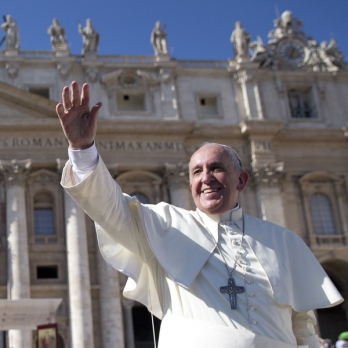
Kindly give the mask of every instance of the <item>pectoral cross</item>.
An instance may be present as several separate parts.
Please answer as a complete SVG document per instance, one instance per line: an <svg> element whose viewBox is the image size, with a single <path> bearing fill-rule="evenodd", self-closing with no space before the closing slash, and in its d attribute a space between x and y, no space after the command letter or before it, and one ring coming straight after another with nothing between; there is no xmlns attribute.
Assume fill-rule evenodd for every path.
<svg viewBox="0 0 348 348"><path fill-rule="evenodd" d="M231 309L237 309L237 296L235 296L239 293L243 293L245 290L246 289L242 286L237 286L236 287L234 278L230 277L229 276L228 282L228 286L224 286L220 287L220 292L224 294L224 293L228 293L231 307Z"/></svg>

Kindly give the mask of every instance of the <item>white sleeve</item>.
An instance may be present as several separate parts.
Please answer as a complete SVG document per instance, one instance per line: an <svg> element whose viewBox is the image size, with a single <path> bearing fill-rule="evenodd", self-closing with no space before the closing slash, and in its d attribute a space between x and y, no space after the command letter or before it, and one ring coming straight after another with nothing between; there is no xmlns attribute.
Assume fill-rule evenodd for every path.
<svg viewBox="0 0 348 348"><path fill-rule="evenodd" d="M76 150L68 149L69 158L72 164L73 174L75 182L79 183L93 171L97 165L98 161L98 153L94 142L91 147L81 150Z"/></svg>
<svg viewBox="0 0 348 348"><path fill-rule="evenodd" d="M314 326L316 325L316 319L313 311L303 312L297 312L293 310L292 315L292 321L293 331L299 345L306 345L310 348L322 348L319 342L319 338L315 332Z"/></svg>

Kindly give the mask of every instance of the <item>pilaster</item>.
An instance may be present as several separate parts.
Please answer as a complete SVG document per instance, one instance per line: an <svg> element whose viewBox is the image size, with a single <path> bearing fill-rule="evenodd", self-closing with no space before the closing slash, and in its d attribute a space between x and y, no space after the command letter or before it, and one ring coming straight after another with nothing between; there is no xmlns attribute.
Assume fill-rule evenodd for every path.
<svg viewBox="0 0 348 348"><path fill-rule="evenodd" d="M236 65L236 71L234 77L237 82L240 86L242 91L243 98L243 102L245 113L246 119L259 119L259 120L264 118L263 113L259 89L255 76L255 72L258 67L258 64L249 61L247 62L242 62Z"/></svg>
<svg viewBox="0 0 348 348"><path fill-rule="evenodd" d="M179 119L178 100L175 82L175 78L172 69L166 69L162 68L160 70L161 102L163 110L163 115L165 119Z"/></svg>
<svg viewBox="0 0 348 348"><path fill-rule="evenodd" d="M6 221L8 254L8 298L12 300L19 299L30 298L30 280L27 225L26 206L25 198L26 180L31 164L31 160L22 160L0 161L0 171L4 174L6 185ZM31 346L31 330L9 330L9 340L10 346L19 348Z"/></svg>
<svg viewBox="0 0 348 348"><path fill-rule="evenodd" d="M249 137L251 148L251 156L252 160L251 164L254 180L256 187L259 207L262 214L263 219L285 226L286 224L284 206L281 195L281 182L284 177L284 163L277 161L273 146L273 142L274 136L278 133L282 126L282 122L251 120L253 121L246 121L240 124L241 132Z"/></svg>
<svg viewBox="0 0 348 348"><path fill-rule="evenodd" d="M179 163L175 164L171 163L165 163L165 176L168 184L170 195L170 202L174 205L188 210L192 209L192 198L191 193L189 187L189 169L188 164Z"/></svg>

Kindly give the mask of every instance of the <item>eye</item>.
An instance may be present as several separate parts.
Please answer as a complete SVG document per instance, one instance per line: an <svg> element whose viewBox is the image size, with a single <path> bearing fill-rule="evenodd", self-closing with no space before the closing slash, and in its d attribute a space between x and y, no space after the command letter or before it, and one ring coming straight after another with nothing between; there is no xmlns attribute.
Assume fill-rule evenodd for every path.
<svg viewBox="0 0 348 348"><path fill-rule="evenodd" d="M192 174L194 176L195 176L201 173L202 170L200 169L195 169Z"/></svg>
<svg viewBox="0 0 348 348"><path fill-rule="evenodd" d="M224 168L220 166L215 166L212 168L213 172L223 172L224 170Z"/></svg>

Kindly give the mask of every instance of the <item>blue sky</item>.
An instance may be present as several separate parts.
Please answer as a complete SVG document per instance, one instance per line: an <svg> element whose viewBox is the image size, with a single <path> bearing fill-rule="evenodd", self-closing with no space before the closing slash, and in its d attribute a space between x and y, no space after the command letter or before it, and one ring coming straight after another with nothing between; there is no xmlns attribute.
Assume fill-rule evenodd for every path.
<svg viewBox="0 0 348 348"><path fill-rule="evenodd" d="M168 34L168 48L173 57L180 59L227 59L234 56L230 42L230 36L236 21L241 21L244 27L252 36L253 41L259 34L266 43L268 33L273 27L273 21L276 17L276 7L281 14L284 10L291 10L295 17L303 21L305 33L320 42L335 37L338 45L348 61L348 0L204 0L130 0L126 1L114 0L69 0L8 0L2 2L0 16L10 14L20 28L21 50L50 50L51 46L47 29L52 23L52 19L56 17L65 29L71 52L78 55L81 51L81 37L77 30L79 21L84 25L87 18L92 18L94 28L101 34L99 54L153 55L153 51L150 42L150 34L155 22L159 20L166 25ZM0 37L5 35L0 31Z"/></svg>

